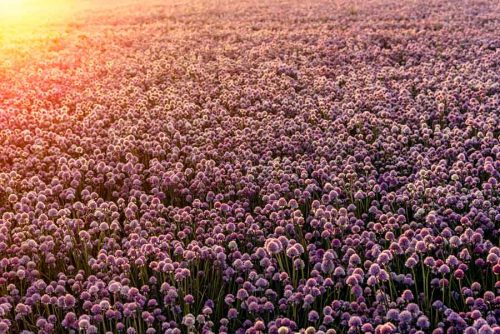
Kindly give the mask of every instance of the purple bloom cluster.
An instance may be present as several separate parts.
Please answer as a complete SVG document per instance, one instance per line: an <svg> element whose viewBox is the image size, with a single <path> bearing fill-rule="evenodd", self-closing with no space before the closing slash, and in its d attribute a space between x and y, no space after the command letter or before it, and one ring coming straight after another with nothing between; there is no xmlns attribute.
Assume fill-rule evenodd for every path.
<svg viewBox="0 0 500 334"><path fill-rule="evenodd" d="M363 333L500 334L500 74L499 49L500 13L494 1L431 0L424 2L387 0L351 1L195 1L178 6L170 2L123 6L81 16L58 37L36 35L30 43L11 41L0 45L0 56L13 60L0 64L0 333L148 333L306 334Z"/></svg>

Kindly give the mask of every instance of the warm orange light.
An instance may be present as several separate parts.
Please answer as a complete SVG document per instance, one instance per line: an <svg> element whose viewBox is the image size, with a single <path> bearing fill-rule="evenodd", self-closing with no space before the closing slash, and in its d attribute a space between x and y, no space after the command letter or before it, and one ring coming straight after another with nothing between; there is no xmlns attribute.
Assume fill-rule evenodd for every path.
<svg viewBox="0 0 500 334"><path fill-rule="evenodd" d="M0 29L12 31L17 31L21 32L27 29L47 23L54 22L67 19L68 15L72 8L72 1L68 0L0 0Z"/></svg>

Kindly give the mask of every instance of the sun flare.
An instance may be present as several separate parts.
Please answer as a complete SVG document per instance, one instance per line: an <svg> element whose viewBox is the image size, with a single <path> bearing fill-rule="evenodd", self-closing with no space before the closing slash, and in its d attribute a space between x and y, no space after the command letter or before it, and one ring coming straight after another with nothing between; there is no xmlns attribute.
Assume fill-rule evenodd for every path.
<svg viewBox="0 0 500 334"><path fill-rule="evenodd" d="M72 8L72 1L68 0L0 0L0 29L8 29L11 31L24 31L28 28L32 28L47 23L54 22L58 22L67 18Z"/></svg>

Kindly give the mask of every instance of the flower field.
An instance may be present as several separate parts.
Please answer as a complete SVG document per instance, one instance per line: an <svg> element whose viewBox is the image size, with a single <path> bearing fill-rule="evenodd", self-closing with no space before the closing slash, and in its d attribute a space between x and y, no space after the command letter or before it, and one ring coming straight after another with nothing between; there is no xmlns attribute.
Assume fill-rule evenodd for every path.
<svg viewBox="0 0 500 334"><path fill-rule="evenodd" d="M293 0L211 0L122 2L114 0L104 5L87 6L66 23L49 24L19 35L10 26L0 30L0 333L253 334L346 334L363 333L386 334L500 334L500 3L491 0L367 1Z"/></svg>

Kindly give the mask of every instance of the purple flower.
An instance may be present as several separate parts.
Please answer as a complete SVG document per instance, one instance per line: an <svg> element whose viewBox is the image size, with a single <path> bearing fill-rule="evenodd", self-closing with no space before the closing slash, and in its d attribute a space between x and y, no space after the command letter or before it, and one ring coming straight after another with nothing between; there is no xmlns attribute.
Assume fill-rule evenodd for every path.
<svg viewBox="0 0 500 334"><path fill-rule="evenodd" d="M270 239L266 240L265 248L269 255L275 255L281 252L283 248L281 244L278 240L274 239Z"/></svg>
<svg viewBox="0 0 500 334"><path fill-rule="evenodd" d="M404 290L402 294L402 298L406 301L410 301L414 300L414 296L411 290Z"/></svg>
<svg viewBox="0 0 500 334"><path fill-rule="evenodd" d="M430 323L427 317L423 315L418 318L416 323L419 328L428 328L430 325Z"/></svg>
<svg viewBox="0 0 500 334"><path fill-rule="evenodd" d="M311 310L308 314L308 318L309 322L314 322L318 321L320 317L319 318L319 314L314 310Z"/></svg>
<svg viewBox="0 0 500 334"><path fill-rule="evenodd" d="M184 316L182 320L182 323L189 328L193 327L195 324L195 317L191 314L187 314L189 315Z"/></svg>
<svg viewBox="0 0 500 334"><path fill-rule="evenodd" d="M350 327L360 327L362 325L362 321L360 317L356 316L352 316L349 320L349 322L348 322Z"/></svg>
<svg viewBox="0 0 500 334"><path fill-rule="evenodd" d="M285 7L264 0L256 7L247 1L223 2L215 10L195 3L188 6L143 3L139 12L133 5L110 6L98 18L83 10L61 37L50 36L43 28L4 36L0 48L0 212L0 333L37 331L41 333L115 331L119 333L303 333L333 334L337 332L404 333L499 333L500 250L498 246L500 159L497 110L500 86L497 82L498 25L490 1L460 3L437 0L422 10L410 2L316 2L306 5L293 0Z"/></svg>

